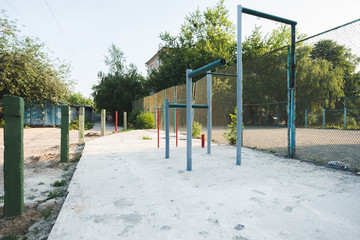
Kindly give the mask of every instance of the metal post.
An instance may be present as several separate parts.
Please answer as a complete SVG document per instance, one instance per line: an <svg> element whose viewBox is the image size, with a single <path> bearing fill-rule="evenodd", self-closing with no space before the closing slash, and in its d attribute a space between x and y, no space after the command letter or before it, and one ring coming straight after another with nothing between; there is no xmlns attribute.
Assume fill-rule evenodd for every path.
<svg viewBox="0 0 360 240"><path fill-rule="evenodd" d="M176 109L176 147L178 147L178 109Z"/></svg>
<svg viewBox="0 0 360 240"><path fill-rule="evenodd" d="M296 31L296 23L292 23L291 26L291 41L290 62L290 74L291 102L291 137L290 142L291 146L290 150L290 157L293 158L295 157L295 153L296 149L295 145L296 137L296 125L295 127L296 119L296 104L295 97L296 99L295 76L295 51Z"/></svg>
<svg viewBox="0 0 360 240"><path fill-rule="evenodd" d="M155 125L157 125L157 106L156 97L156 93L153 95L155 95L154 98L155 98L154 103L155 103L154 107L155 117Z"/></svg>
<svg viewBox="0 0 360 240"><path fill-rule="evenodd" d="M23 190L24 180L24 175L23 171L24 167L23 140L24 114L24 100L19 97L4 95L3 99L4 103L4 115L5 119L4 134L4 203L4 213L5 217L20 216L24 213L24 194Z"/></svg>
<svg viewBox="0 0 360 240"><path fill-rule="evenodd" d="M162 107L163 111L163 130L165 130L165 93L166 95L165 90L163 90L163 103Z"/></svg>
<svg viewBox="0 0 360 240"><path fill-rule="evenodd" d="M288 55L287 62L287 100L288 98L287 107L287 119L288 143L288 157L291 157L291 120L292 122L291 113L291 96L290 91L291 93L290 86L290 47L288 44L287 51L287 57Z"/></svg>
<svg viewBox="0 0 360 240"><path fill-rule="evenodd" d="M174 133L176 130L176 125L175 127L176 123L176 114L177 112L175 108L174 111ZM174 103L176 103L176 86L174 86Z"/></svg>
<svg viewBox="0 0 360 240"><path fill-rule="evenodd" d="M243 79L242 62L242 43L241 39L242 33L242 6L238 4L237 15L238 13L237 31L238 29L237 36L237 146L236 165L241 165L241 156L242 136L242 127L243 123L242 114L242 83Z"/></svg>
<svg viewBox="0 0 360 240"><path fill-rule="evenodd" d="M325 119L326 121L325 117L325 113L326 115L325 110L325 100L323 100L323 129L324 129L326 125L325 124Z"/></svg>
<svg viewBox="0 0 360 240"><path fill-rule="evenodd" d="M307 110L308 102L306 99L305 106L305 128L307 128L307 114L308 116Z"/></svg>
<svg viewBox="0 0 360 240"><path fill-rule="evenodd" d="M118 111L115 111L115 132L119 131L118 130L117 128L118 124Z"/></svg>
<svg viewBox="0 0 360 240"><path fill-rule="evenodd" d="M106 122L105 123L106 113L106 109L102 109L101 112L101 136L105 136L105 132L106 130L105 126Z"/></svg>
<svg viewBox="0 0 360 240"><path fill-rule="evenodd" d="M210 154L211 154L211 141L212 135L211 137L212 131L212 78L211 71L208 71L207 78L207 104L208 108L207 113L207 153Z"/></svg>
<svg viewBox="0 0 360 240"><path fill-rule="evenodd" d="M346 129L347 125L347 120L346 105L346 98L344 98L344 129Z"/></svg>
<svg viewBox="0 0 360 240"><path fill-rule="evenodd" d="M187 171L191 171L192 169L192 78L188 77L189 73L193 70L187 68L186 73L186 115L187 135Z"/></svg>
<svg viewBox="0 0 360 240"><path fill-rule="evenodd" d="M169 147L170 149L169 130L170 126L169 125L169 99L166 99L165 102L165 117L166 125L165 123L166 127L166 143L165 158L169 158Z"/></svg>
<svg viewBox="0 0 360 240"><path fill-rule="evenodd" d="M62 106L61 113L61 152L60 156L61 158L61 162L68 162L69 160L69 113L70 109L69 106Z"/></svg>
<svg viewBox="0 0 360 240"><path fill-rule="evenodd" d="M84 144L85 140L84 142L84 129L85 115L84 117L85 113L85 108L83 107L79 107L79 129L78 136L79 144Z"/></svg>
<svg viewBox="0 0 360 240"><path fill-rule="evenodd" d="M124 112L123 115L123 124L124 126L123 125L125 132L127 129L127 112Z"/></svg>
<svg viewBox="0 0 360 240"><path fill-rule="evenodd" d="M160 132L159 134L160 128L160 110L158 107L157 112L158 117L157 120L157 134L158 132L157 136L158 144L158 149L160 145L159 143L159 140L160 136L159 138Z"/></svg>

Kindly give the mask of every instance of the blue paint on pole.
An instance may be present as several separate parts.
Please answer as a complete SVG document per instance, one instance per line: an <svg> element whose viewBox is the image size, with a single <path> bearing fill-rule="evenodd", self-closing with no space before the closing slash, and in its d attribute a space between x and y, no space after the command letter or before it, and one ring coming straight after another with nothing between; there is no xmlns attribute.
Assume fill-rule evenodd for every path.
<svg viewBox="0 0 360 240"><path fill-rule="evenodd" d="M189 76L189 74L192 70L187 68L186 73L186 115L187 135L187 171L191 171L192 169L192 80Z"/></svg>
<svg viewBox="0 0 360 240"><path fill-rule="evenodd" d="M167 158L168 160L169 156L170 141L169 138L169 99L166 99L165 102L165 117L166 125L165 123L166 127L166 143L165 158Z"/></svg>
<svg viewBox="0 0 360 240"><path fill-rule="evenodd" d="M243 79L242 58L242 38L241 40L242 34L242 13L243 9L241 5L238 5L237 12L238 19L237 24L237 146L236 161L236 165L241 165L241 158L242 136L242 128L243 124L242 113L242 83Z"/></svg>

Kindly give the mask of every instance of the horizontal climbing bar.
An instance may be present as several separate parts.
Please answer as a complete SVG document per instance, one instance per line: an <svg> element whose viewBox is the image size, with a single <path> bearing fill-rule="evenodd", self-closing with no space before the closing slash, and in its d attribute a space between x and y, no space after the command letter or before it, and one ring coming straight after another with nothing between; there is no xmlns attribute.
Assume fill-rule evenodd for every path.
<svg viewBox="0 0 360 240"><path fill-rule="evenodd" d="M226 63L225 59L220 59L216 61L204 66L193 71L188 74L188 77L191 78L195 77L208 71L210 71L218 67L225 65Z"/></svg>
<svg viewBox="0 0 360 240"><path fill-rule="evenodd" d="M169 108L186 108L186 104L169 104ZM208 105L201 105L196 104L192 105L192 108L194 108L207 109L208 107Z"/></svg>
<svg viewBox="0 0 360 240"><path fill-rule="evenodd" d="M284 24L296 25L297 23L298 22L287 19L279 17L269 14L261 12L246 8L242 8L242 12L248 14L255 16L264 18L272 20L279 22L286 23Z"/></svg>
<svg viewBox="0 0 360 240"><path fill-rule="evenodd" d="M208 74L222 76L238 77L237 76L237 74L233 74L219 73L206 73Z"/></svg>

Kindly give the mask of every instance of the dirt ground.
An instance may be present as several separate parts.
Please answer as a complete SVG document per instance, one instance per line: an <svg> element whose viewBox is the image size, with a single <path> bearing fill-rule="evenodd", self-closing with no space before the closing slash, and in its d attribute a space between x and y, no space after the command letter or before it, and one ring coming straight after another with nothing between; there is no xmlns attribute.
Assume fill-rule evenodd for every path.
<svg viewBox="0 0 360 240"><path fill-rule="evenodd" d="M326 164L330 161L339 161L350 165L351 168L360 168L360 131L356 130L322 129L304 128L296 128L296 157L302 160L306 160ZM287 156L287 143L288 139L287 134L287 128L269 127L246 126L244 130L243 142L243 146L264 150L283 156ZM213 141L224 144L228 143L223 134L227 131L225 127L214 127L212 131L212 137ZM206 130L201 133L206 135Z"/></svg>
<svg viewBox="0 0 360 240"><path fill-rule="evenodd" d="M11 219L6 219L2 217L4 192L3 163L4 148L3 137L3 129L0 129L0 236L13 236L11 235L6 235L10 232L18 236L26 236L29 239L46 239L56 219L58 210L59 211L66 196L67 185L71 178L82 152L84 145L78 145L78 130L71 130L69 135L70 147L70 163L60 163L60 146L61 128L31 128L29 129L24 129L24 195L25 211L23 217ZM85 142L90 141L100 136L100 123L96 123L92 129L85 131ZM114 131L113 126L107 125L107 133ZM24 226L30 226L26 235L24 235Z"/></svg>

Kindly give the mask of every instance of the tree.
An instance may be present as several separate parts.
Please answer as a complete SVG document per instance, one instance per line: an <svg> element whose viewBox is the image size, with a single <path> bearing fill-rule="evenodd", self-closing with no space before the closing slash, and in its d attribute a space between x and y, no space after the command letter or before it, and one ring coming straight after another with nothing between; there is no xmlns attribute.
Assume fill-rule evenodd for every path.
<svg viewBox="0 0 360 240"><path fill-rule="evenodd" d="M93 101L90 97L88 98L85 97L79 92L76 93L74 92L67 97L66 102L71 105L90 105L94 106L94 102Z"/></svg>
<svg viewBox="0 0 360 240"><path fill-rule="evenodd" d="M70 71L70 66L58 59L52 59L44 49L45 44L36 39L28 37L22 37L18 35L19 30L17 29L16 22L8 19L3 11L0 17L0 68L0 99L2 99L4 94L8 94L22 97L27 101L37 101L50 100L54 102L64 100L68 93L70 88L73 83L68 80Z"/></svg>
<svg viewBox="0 0 360 240"><path fill-rule="evenodd" d="M100 72L98 74L99 80L98 84L92 86L93 91L92 95L98 110L102 109L106 109L110 114L114 115L114 111L129 112L132 110L132 101L139 97L144 96L145 94L143 85L144 79L139 73L135 65L130 64L128 68L125 64L126 60L122 51L113 43L108 50L108 54L105 58L105 63L109 68L108 73Z"/></svg>
<svg viewBox="0 0 360 240"><path fill-rule="evenodd" d="M220 0L216 6L212 8L208 8L202 13L198 10L186 16L184 24L182 25L178 36L171 36L169 32L161 33L160 38L166 45L160 52L159 56L162 63L158 70L151 73L147 82L148 87L151 92L155 92L168 87L185 83L185 73L187 68L196 69L221 58L228 60L235 58L236 51L235 30L235 25L228 19L229 13L224 4L224 0Z"/></svg>

